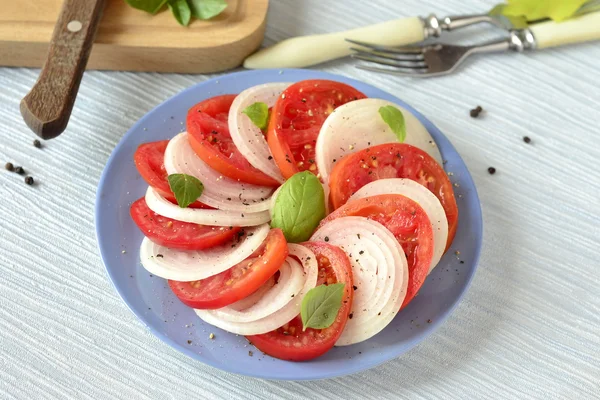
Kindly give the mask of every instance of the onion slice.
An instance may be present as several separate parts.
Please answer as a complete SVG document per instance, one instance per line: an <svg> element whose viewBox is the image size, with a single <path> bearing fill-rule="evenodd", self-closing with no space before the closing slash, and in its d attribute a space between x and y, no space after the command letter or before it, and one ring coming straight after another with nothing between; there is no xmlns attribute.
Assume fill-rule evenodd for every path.
<svg viewBox="0 0 600 400"><path fill-rule="evenodd" d="M396 194L403 195L417 202L424 210L429 218L434 236L434 248L432 261L429 269L429 273L436 267L444 253L446 246L448 234L448 223L445 212L438 198L429 190L424 186L412 180L403 178L392 178L390 179L382 179L374 181L364 186L350 197L349 202L357 199L379 195L388 194Z"/></svg>
<svg viewBox="0 0 600 400"><path fill-rule="evenodd" d="M279 169L275 163L263 133L243 112L247 107L257 102L265 103L269 108L273 107L278 97L291 83L268 83L263 85L254 86L241 92L234 100L229 111L228 124L231 137L238 150L249 162L253 166L282 184L284 179Z"/></svg>
<svg viewBox="0 0 600 400"><path fill-rule="evenodd" d="M353 280L356 287L351 311L353 318L349 319L342 334L336 343L336 346L349 345L363 341L373 336L385 328L392 320L399 310L406 295L408 280L408 264L403 250L391 232L379 223L363 217L343 217L328 222L313 235L312 240L326 241L330 244L338 246L348 254L353 270Z"/></svg>
<svg viewBox="0 0 600 400"><path fill-rule="evenodd" d="M279 281L254 305L246 309L238 311L228 307L224 307L213 311L213 315L226 321L237 322L252 322L263 318L278 311L286 305L294 297L300 292L306 280L304 275L302 266L293 258L288 258L281 267Z"/></svg>
<svg viewBox="0 0 600 400"><path fill-rule="evenodd" d="M264 224L270 220L269 210L252 213L248 213L237 211L202 209L182 208L170 202L162 197L153 189L149 187L146 193L145 199L149 208L158 214L175 220L205 225L222 226L254 226Z"/></svg>
<svg viewBox="0 0 600 400"><path fill-rule="evenodd" d="M307 248L301 245L288 243L288 247L290 256L287 261L293 261L292 256L299 260L303 268L303 272L305 279L302 289L293 298L291 297L281 308L265 317L249 322L234 322L222 319L215 314L220 310L195 310L196 314L204 321L217 327L229 332L241 335L253 335L266 333L276 329L284 325L293 319L300 313L301 303L304 296L308 291L316 286L318 271L318 265L314 253Z"/></svg>
<svg viewBox="0 0 600 400"><path fill-rule="evenodd" d="M256 304L264 295L268 291L275 285L275 280L273 275L268 281L261 286L254 292L248 296L228 306L232 309L239 311L249 308Z"/></svg>
<svg viewBox="0 0 600 400"><path fill-rule="evenodd" d="M191 281L201 280L220 273L243 261L259 248L267 236L270 229L267 223L256 227L246 229L246 233L241 240L237 237L222 245L203 250L187 251L172 249L156 244L145 237L140 248L140 257L142 264L147 271L162 278L186 282Z"/></svg>
<svg viewBox="0 0 600 400"><path fill-rule="evenodd" d="M396 135L384 121L379 113L381 107L391 105L401 110L404 116L407 134L404 143L413 145L423 150L432 156L438 163L442 164L442 158L435 142L427 130L415 116L409 111L396 104L385 100L373 98L366 98L347 103L339 107L329 115L322 126L316 142L316 163L322 179L325 184L329 184L329 177L335 163L345 156L372 146L388 143L397 143L398 139Z"/></svg>
<svg viewBox="0 0 600 400"><path fill-rule="evenodd" d="M273 191L271 187L253 185L236 181L227 177L223 176L213 169L200 158L196 154L189 143L188 134L184 132L179 134L170 140L165 152L164 163L167 174L187 174L197 178L204 184L204 190L198 201L221 210L252 212L258 212L268 210L270 204L269 199Z"/></svg>

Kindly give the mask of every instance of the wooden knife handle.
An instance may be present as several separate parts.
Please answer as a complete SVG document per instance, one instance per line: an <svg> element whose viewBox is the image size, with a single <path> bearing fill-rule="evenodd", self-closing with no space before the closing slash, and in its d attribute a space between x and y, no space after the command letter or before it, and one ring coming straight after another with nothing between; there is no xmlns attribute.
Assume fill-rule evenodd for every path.
<svg viewBox="0 0 600 400"><path fill-rule="evenodd" d="M20 110L26 124L39 136L44 139L54 138L63 132L68 123L83 73L86 66L104 6L106 0L65 0L52 36L47 59L42 69L38 80L31 90L21 101Z"/></svg>

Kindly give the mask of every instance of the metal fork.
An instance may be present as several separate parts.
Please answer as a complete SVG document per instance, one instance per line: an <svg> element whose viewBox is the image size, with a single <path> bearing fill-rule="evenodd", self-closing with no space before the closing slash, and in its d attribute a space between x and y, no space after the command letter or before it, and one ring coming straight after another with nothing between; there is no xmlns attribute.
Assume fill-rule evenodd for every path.
<svg viewBox="0 0 600 400"><path fill-rule="evenodd" d="M445 75L454 72L463 61L471 55L479 53L501 52L511 50L519 52L536 48L535 38L529 29L511 31L508 38L474 46L463 46L437 43L423 46L394 47L380 46L348 39L347 41L362 48L351 47L355 53L350 57L394 68L381 68L358 64L357 68L370 71L387 73L401 76L420 77L429 77Z"/></svg>

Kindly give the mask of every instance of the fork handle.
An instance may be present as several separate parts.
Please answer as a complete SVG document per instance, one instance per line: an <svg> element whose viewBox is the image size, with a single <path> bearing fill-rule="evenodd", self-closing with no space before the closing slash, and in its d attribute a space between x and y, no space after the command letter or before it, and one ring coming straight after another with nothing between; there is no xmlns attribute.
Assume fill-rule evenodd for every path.
<svg viewBox="0 0 600 400"><path fill-rule="evenodd" d="M252 69L271 68L299 68L313 65L350 55L351 51L349 46L345 39L350 39L387 46L399 46L416 43L425 40L425 29L424 20L418 17L409 17L389 21L377 24L342 32L297 37L288 39L278 43L271 47L261 50L247 58L244 62L244 67Z"/></svg>
<svg viewBox="0 0 600 400"><path fill-rule="evenodd" d="M552 22L547 22L531 25L530 30L534 37L536 42L536 47L540 49L564 45L571 44L600 39L600 12L595 12L565 21L560 23Z"/></svg>

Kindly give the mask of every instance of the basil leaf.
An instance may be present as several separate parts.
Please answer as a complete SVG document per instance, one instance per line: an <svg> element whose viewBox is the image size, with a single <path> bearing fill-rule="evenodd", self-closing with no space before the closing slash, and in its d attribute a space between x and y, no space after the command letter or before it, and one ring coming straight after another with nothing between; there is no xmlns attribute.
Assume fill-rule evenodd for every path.
<svg viewBox="0 0 600 400"><path fill-rule="evenodd" d="M190 7L187 2L187 0L168 0L168 6L178 23L183 26L188 26L190 22L191 18L191 11Z"/></svg>
<svg viewBox="0 0 600 400"><path fill-rule="evenodd" d="M308 171L303 171L295 174L282 185L276 198L272 213L271 227L283 229L282 230L287 241L293 243L302 242L308 240L319 223L325 216L325 198L323 188L318 178Z"/></svg>
<svg viewBox="0 0 600 400"><path fill-rule="evenodd" d="M310 290L303 298L301 306L301 317L303 325L303 332L306 328L323 329L332 325L336 318L339 310L342 304L342 300L345 284L343 283L337 283L335 284L318 286Z"/></svg>
<svg viewBox="0 0 600 400"><path fill-rule="evenodd" d="M170 187L174 194L178 205L182 208L186 208L200 197L204 189L203 184L196 178L192 176L184 174L172 174L168 176L168 180Z"/></svg>
<svg viewBox="0 0 600 400"><path fill-rule="evenodd" d="M167 0L125 0L127 4L134 8L148 12L148 13L155 14L162 9L167 2Z"/></svg>
<svg viewBox="0 0 600 400"><path fill-rule="evenodd" d="M212 18L218 15L226 9L227 5L226 0L188 0L192 11L193 16L200 19L205 20Z"/></svg>
<svg viewBox="0 0 600 400"><path fill-rule="evenodd" d="M269 116L269 112L267 104L260 102L256 102L245 108L242 113L246 114L257 127L262 130L266 129L268 125Z"/></svg>
<svg viewBox="0 0 600 400"><path fill-rule="evenodd" d="M405 120L402 112L396 107L389 105L387 106L379 107L379 113L384 121L396 135L400 143L404 142L406 138L406 129Z"/></svg>

